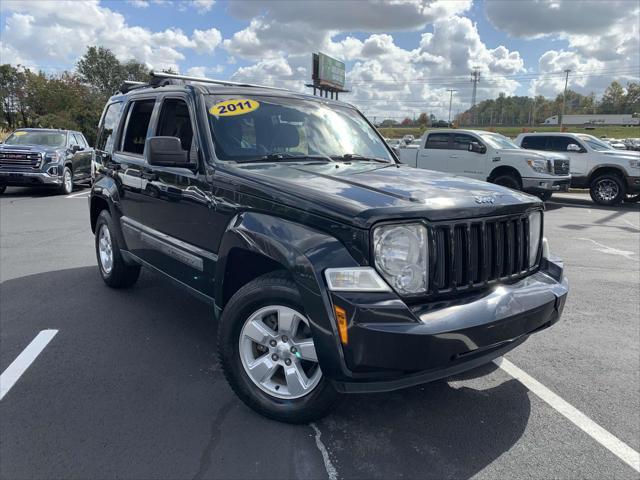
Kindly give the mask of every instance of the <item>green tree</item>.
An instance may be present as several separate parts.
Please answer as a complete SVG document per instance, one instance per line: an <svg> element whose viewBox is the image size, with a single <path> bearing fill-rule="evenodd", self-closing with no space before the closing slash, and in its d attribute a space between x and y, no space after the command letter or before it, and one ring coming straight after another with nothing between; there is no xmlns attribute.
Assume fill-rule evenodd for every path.
<svg viewBox="0 0 640 480"><path fill-rule="evenodd" d="M620 83L616 81L613 81L604 93L600 104L599 113L607 114L620 113L624 113L626 101L626 92Z"/></svg>
<svg viewBox="0 0 640 480"><path fill-rule="evenodd" d="M122 64L110 50L103 47L97 47L93 46L88 48L85 54L77 63L77 71L82 81L84 81L105 97L107 97L115 93L125 80L140 81L149 81L149 71L145 65L134 60L130 60Z"/></svg>

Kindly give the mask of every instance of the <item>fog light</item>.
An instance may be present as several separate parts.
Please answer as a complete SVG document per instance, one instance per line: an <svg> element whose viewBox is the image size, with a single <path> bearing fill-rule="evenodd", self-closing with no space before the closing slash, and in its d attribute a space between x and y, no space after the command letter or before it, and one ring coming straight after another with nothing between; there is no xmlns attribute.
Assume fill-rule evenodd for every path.
<svg viewBox="0 0 640 480"><path fill-rule="evenodd" d="M340 337L341 343L345 345L348 344L347 319L346 311L342 307L334 306L335 315L337 323L339 335Z"/></svg>
<svg viewBox="0 0 640 480"><path fill-rule="evenodd" d="M49 167L49 168L47 171L48 174L52 176L57 176L58 174L58 170L57 166L51 166L53 167Z"/></svg>

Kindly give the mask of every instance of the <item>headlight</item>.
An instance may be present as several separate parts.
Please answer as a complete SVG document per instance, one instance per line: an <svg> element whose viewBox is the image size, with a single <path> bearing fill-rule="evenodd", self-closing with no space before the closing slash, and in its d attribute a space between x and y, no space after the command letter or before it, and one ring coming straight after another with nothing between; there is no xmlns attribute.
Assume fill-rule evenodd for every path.
<svg viewBox="0 0 640 480"><path fill-rule="evenodd" d="M629 165L634 168L640 168L640 160L638 160L632 159L634 160L629 160Z"/></svg>
<svg viewBox="0 0 640 480"><path fill-rule="evenodd" d="M529 266L533 266L536 262L540 245L542 221L542 214L538 211L529 214Z"/></svg>
<svg viewBox="0 0 640 480"><path fill-rule="evenodd" d="M527 164L537 173L550 173L550 165L548 161L543 159L533 159L529 158L531 159L526 159Z"/></svg>
<svg viewBox="0 0 640 480"><path fill-rule="evenodd" d="M55 153L49 153L45 155L45 163L54 162L58 162L60 159L60 154L57 152L53 152Z"/></svg>
<svg viewBox="0 0 640 480"><path fill-rule="evenodd" d="M400 294L418 294L427 292L428 255L427 244L427 228L421 224L408 224L406 225L389 225L376 228L373 235L375 266L389 284Z"/></svg>

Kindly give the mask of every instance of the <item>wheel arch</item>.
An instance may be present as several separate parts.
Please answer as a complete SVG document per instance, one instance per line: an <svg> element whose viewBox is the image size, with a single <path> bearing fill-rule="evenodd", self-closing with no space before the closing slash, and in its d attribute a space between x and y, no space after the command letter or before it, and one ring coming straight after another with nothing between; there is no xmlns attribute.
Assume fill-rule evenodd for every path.
<svg viewBox="0 0 640 480"><path fill-rule="evenodd" d="M313 332L322 369L331 376L330 372L348 374L332 313L332 304L324 284L323 273L325 269L334 266L359 266L342 243L330 235L291 221L261 213L245 212L233 218L222 239L215 268L214 299L217 313L221 312L228 301L237 290L250 281L266 273L281 270L287 272L297 287ZM238 275L238 267L243 271Z"/></svg>
<svg viewBox="0 0 640 480"><path fill-rule="evenodd" d="M505 165L501 165L493 169L491 173L487 179L487 181L492 182L498 177L502 175L510 175L516 178L521 188L522 186L522 177L519 171L515 167Z"/></svg>
<svg viewBox="0 0 640 480"><path fill-rule="evenodd" d="M604 174L612 174L618 176L624 185L625 173L622 167L615 165L608 165L600 165L594 168L590 173L588 179L588 185L591 186L594 180L598 177Z"/></svg>

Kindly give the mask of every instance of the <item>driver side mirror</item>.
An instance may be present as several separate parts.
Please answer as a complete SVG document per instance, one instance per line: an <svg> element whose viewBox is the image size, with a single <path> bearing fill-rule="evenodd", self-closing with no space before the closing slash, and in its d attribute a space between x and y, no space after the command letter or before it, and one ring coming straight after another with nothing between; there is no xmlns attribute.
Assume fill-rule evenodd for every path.
<svg viewBox="0 0 640 480"><path fill-rule="evenodd" d="M182 149L181 141L178 137L160 136L155 137L149 137L146 141L146 152L148 163L151 165L171 167L178 167L191 168L195 165L190 162L188 152Z"/></svg>
<svg viewBox="0 0 640 480"><path fill-rule="evenodd" d="M581 152L582 150L580 146L576 144L568 144L567 147L567 151L574 152Z"/></svg>
<svg viewBox="0 0 640 480"><path fill-rule="evenodd" d="M478 142L470 142L469 144L468 151L482 154L486 153L486 146L482 145Z"/></svg>
<svg viewBox="0 0 640 480"><path fill-rule="evenodd" d="M72 145L71 150L74 153L84 150L84 148L79 145Z"/></svg>

